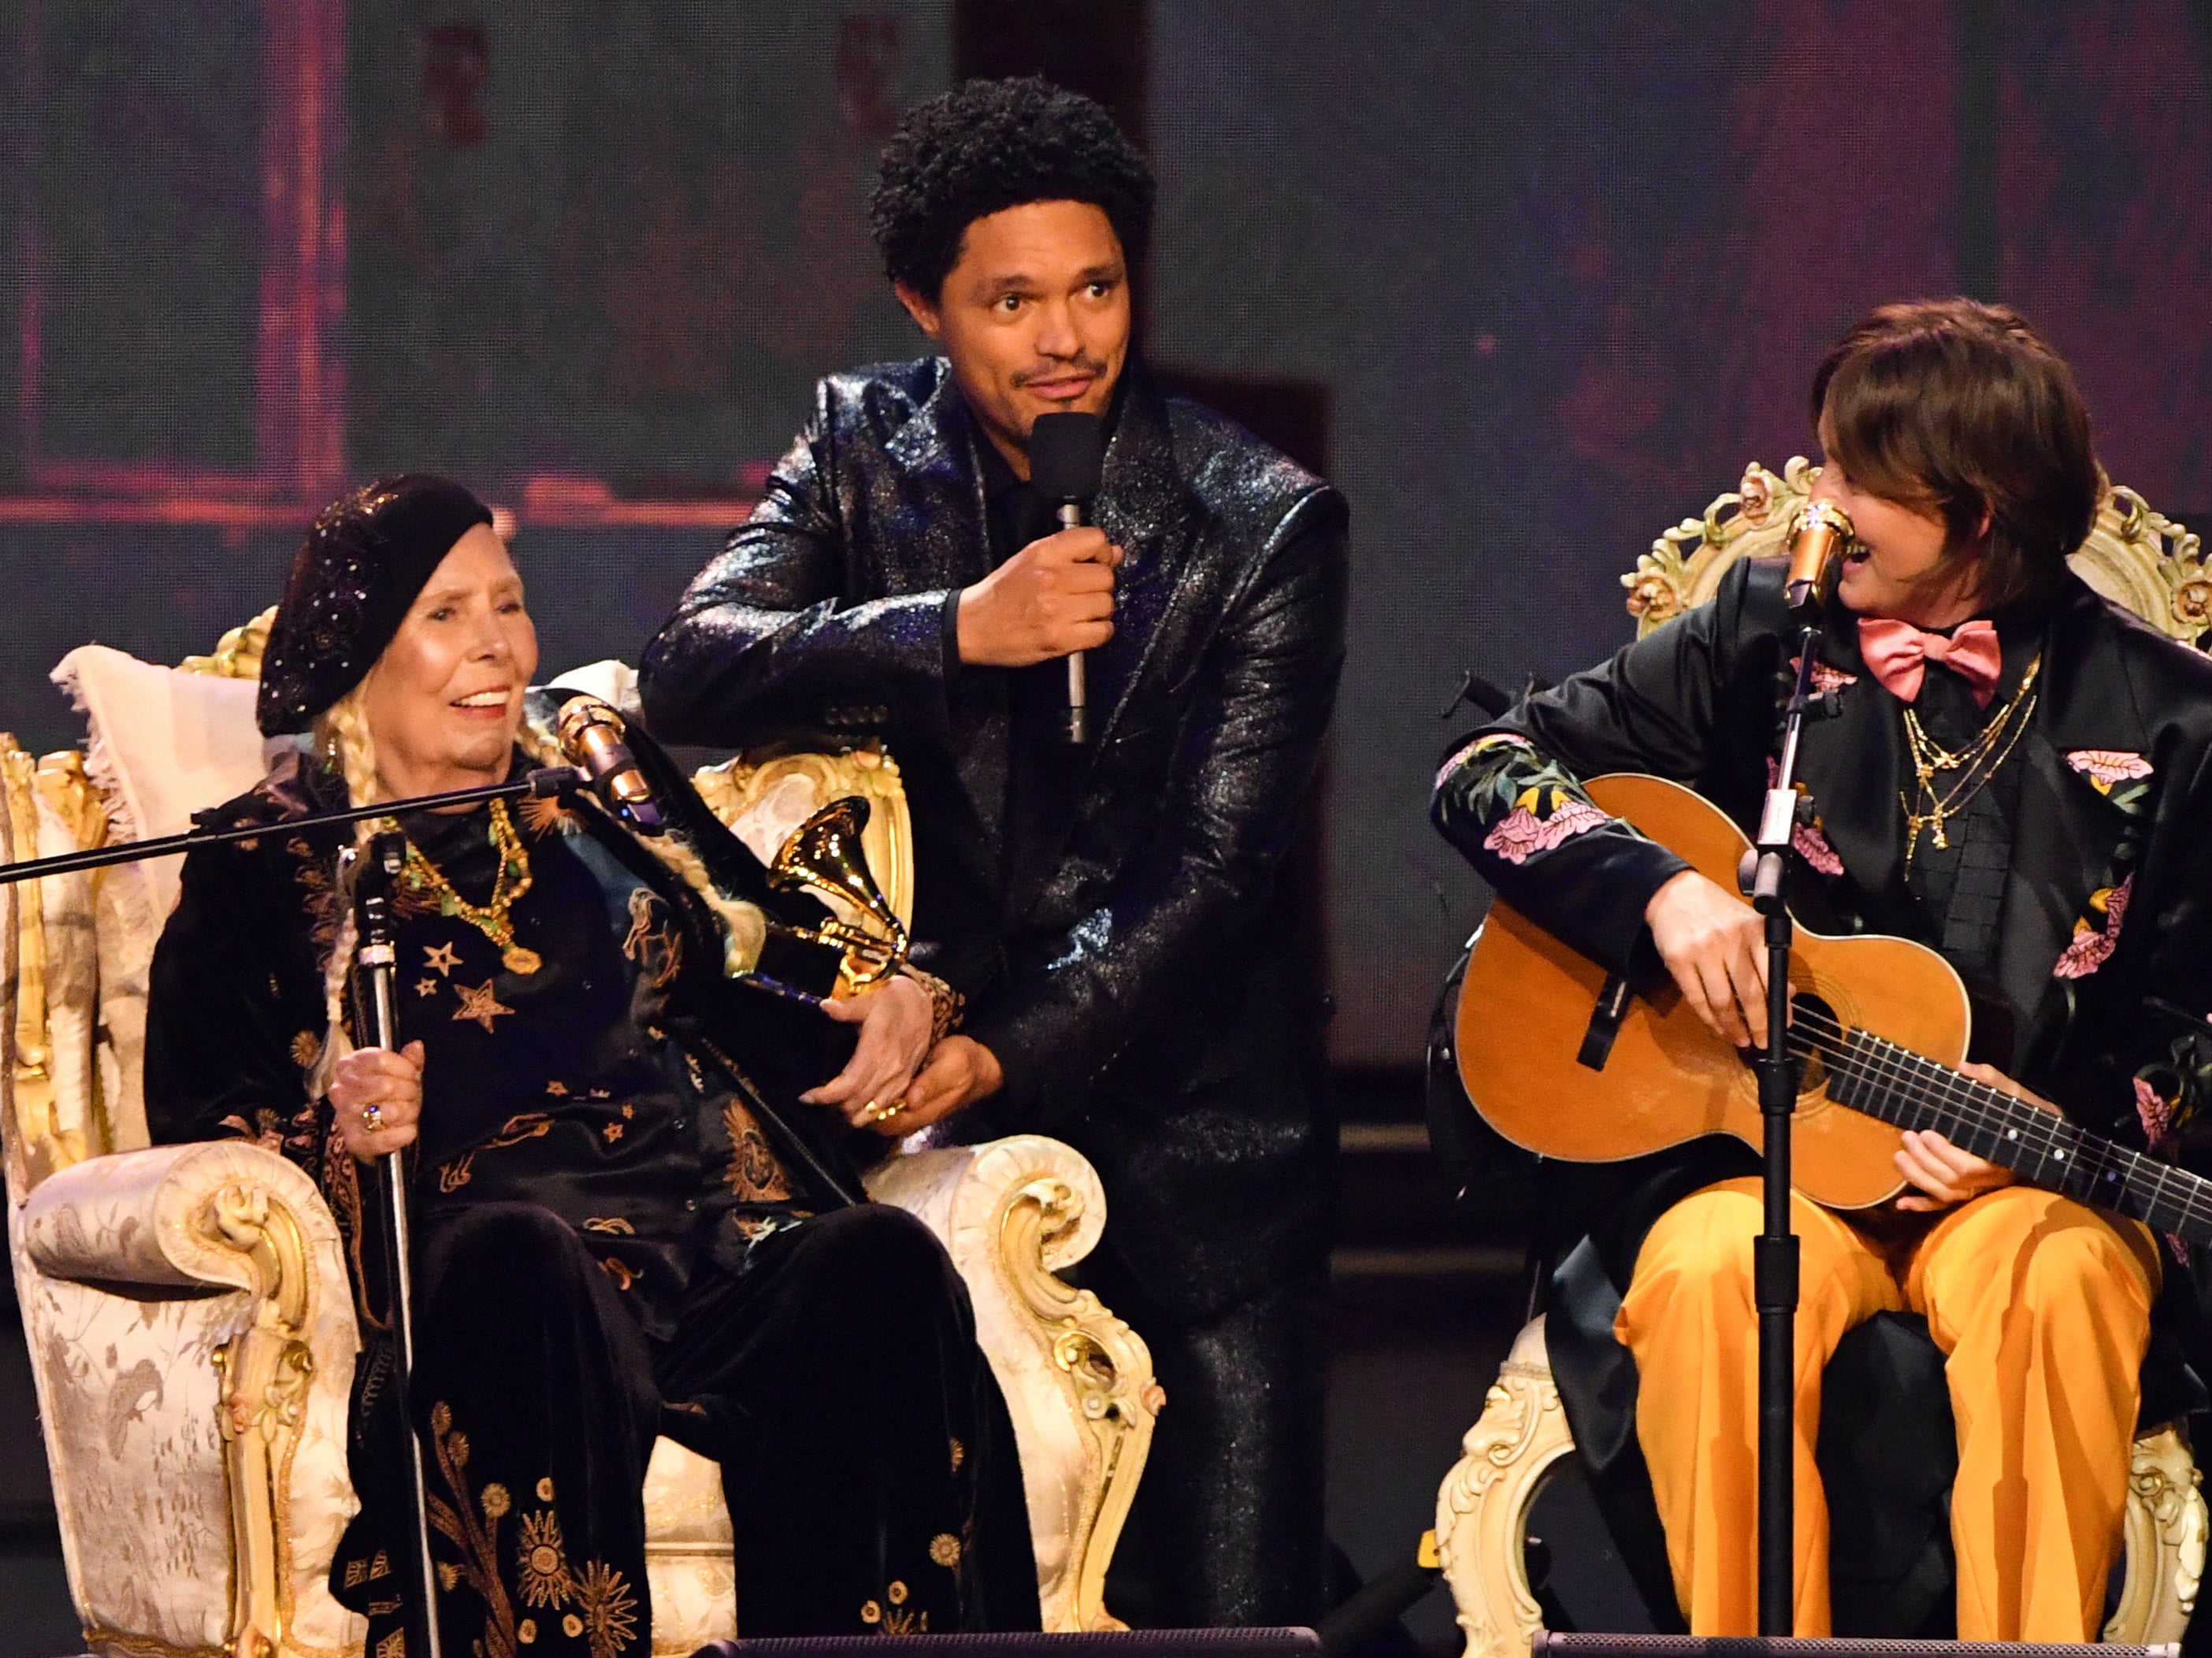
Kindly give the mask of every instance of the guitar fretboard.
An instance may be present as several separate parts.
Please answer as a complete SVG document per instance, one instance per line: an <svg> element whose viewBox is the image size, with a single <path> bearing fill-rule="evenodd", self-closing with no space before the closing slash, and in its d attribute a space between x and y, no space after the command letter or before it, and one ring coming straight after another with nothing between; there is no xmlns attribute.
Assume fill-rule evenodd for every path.
<svg viewBox="0 0 2212 1658"><path fill-rule="evenodd" d="M2136 1219L2197 1244L2212 1244L2212 1181L2098 1137L2039 1108L1861 1030L1849 1035L1841 1056L1822 1045L1828 1072L1826 1091L1833 1101L1905 1130L1933 1130L1975 1156L2011 1169L2030 1182Z"/></svg>

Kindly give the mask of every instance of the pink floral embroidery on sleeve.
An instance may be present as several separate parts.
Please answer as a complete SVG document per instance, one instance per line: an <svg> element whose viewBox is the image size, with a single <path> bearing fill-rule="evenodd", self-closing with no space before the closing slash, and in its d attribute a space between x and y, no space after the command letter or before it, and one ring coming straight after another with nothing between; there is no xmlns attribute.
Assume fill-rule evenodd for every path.
<svg viewBox="0 0 2212 1658"><path fill-rule="evenodd" d="M2102 928L2093 927L2087 915L2076 920L2073 937L2053 964L2052 977L2063 979L2083 978L2097 971L2115 950L2132 886L2132 874L2117 888L2100 890L2090 896L2090 910L2104 910Z"/></svg>
<svg viewBox="0 0 2212 1658"><path fill-rule="evenodd" d="M1817 818L1814 823L1797 825L1793 834L1793 846L1808 866L1823 876L1838 877L1844 873L1842 860L1826 841Z"/></svg>
<svg viewBox="0 0 2212 1658"><path fill-rule="evenodd" d="M1824 695L1856 683L1857 676L1840 670L1816 658L1813 666L1810 685L1814 695ZM1794 656L1790 662L1792 676L1798 671L1801 659Z"/></svg>
<svg viewBox="0 0 2212 1658"><path fill-rule="evenodd" d="M1451 755L1440 767L1432 786L1436 789L1441 789L1453 772L1467 762L1488 741L1495 739L1484 736L1477 736Z"/></svg>
<svg viewBox="0 0 2212 1658"><path fill-rule="evenodd" d="M1534 854L1551 851L1565 841L1613 821L1592 804L1561 796L1548 817L1539 817L1527 805L1516 805L1511 812L1492 829L1483 841L1484 848L1517 865Z"/></svg>
<svg viewBox="0 0 2212 1658"><path fill-rule="evenodd" d="M2171 1127L2172 1104L2146 1079L2137 1076L2133 1083L2138 1114L2148 1145L2155 1151L2165 1139Z"/></svg>
<svg viewBox="0 0 2212 1658"><path fill-rule="evenodd" d="M2130 751L2092 749L2069 751L2065 756L2068 765L2089 780L2100 792L2109 794L2113 785L2150 776L2154 769L2142 755Z"/></svg>

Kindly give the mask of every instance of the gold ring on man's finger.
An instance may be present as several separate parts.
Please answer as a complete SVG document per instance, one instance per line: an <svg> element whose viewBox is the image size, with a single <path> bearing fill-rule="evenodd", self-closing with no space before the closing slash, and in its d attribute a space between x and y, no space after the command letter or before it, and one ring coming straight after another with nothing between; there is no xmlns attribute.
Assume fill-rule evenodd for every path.
<svg viewBox="0 0 2212 1658"><path fill-rule="evenodd" d="M863 1121L871 1123L885 1121L906 1109L906 1102L902 1096L880 1105L872 1100L863 1112Z"/></svg>
<svg viewBox="0 0 2212 1658"><path fill-rule="evenodd" d="M361 1121L364 1130L372 1133L380 1132L383 1127L381 1108L380 1104L373 1102L363 1107L361 1112Z"/></svg>

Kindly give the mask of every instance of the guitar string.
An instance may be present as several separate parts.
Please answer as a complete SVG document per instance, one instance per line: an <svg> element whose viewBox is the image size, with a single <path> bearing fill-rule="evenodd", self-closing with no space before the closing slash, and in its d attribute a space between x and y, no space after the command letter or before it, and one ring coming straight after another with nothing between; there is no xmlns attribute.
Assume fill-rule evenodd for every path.
<svg viewBox="0 0 2212 1658"><path fill-rule="evenodd" d="M2151 1212L2163 1206L2183 1220L2212 1224L2212 1187L2160 1161L2093 1136L2061 1119L1880 1038L1867 1037L1872 1053L1808 1042L1832 1058L1838 1053L1874 1083L1888 1082L1899 1090L1918 1094L1949 1106L1966 1127L1991 1133L1993 1151L2006 1139L2034 1154L2037 1178L2047 1178L2051 1163L2062 1165L2056 1186L2070 1195L2069 1174L2086 1200L2124 1197Z"/></svg>
<svg viewBox="0 0 2212 1658"><path fill-rule="evenodd" d="M1956 1121L1968 1130L1990 1133L1996 1142L2009 1135L2014 1143L2033 1150L2040 1163L2066 1163L2066 1156L2055 1154L2076 1149L2061 1146L2063 1122L2036 1108L1883 1039L1862 1032L1871 1051L1854 1053L1846 1042L1839 1050L1824 1042L1824 1050L1853 1063L1869 1074L1869 1081L1890 1083L1899 1091L1920 1096L1951 1109ZM1806 1010L1810 1021L1824 1017L1815 1010Z"/></svg>
<svg viewBox="0 0 2212 1658"><path fill-rule="evenodd" d="M2087 1134L2075 1125L1884 1039L1861 1032L1867 1047L1854 1050L1840 1023L1823 1009L1800 1008L1793 1028L1802 1031L1806 1047L1845 1066L1844 1082L1855 1071L1871 1083L1890 1082L1894 1090L1948 1107L1963 1127L1990 1133L1993 1151L2007 1142L2033 1152L2040 1176L2054 1161L2062 1166L2061 1184L2066 1173L2086 1177L2087 1193L2118 1180L2124 1193L2145 1203L2174 1209L2185 1218L2212 1223L2212 1187L2191 1181L2172 1193L2166 1190L2174 1166ZM2142 1191L2141 1176L2149 1175L2153 1189Z"/></svg>

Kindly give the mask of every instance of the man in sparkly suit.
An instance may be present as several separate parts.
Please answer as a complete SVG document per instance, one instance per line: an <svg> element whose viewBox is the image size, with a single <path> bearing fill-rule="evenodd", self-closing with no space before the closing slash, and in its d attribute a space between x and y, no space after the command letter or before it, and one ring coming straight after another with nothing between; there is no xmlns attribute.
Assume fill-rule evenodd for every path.
<svg viewBox="0 0 2212 1658"><path fill-rule="evenodd" d="M1335 490L1210 411L1164 394L1131 350L1130 274L1142 269L1154 187L1147 166L1096 104L1034 80L970 83L911 112L884 151L872 222L897 297L944 355L831 376L754 514L696 580L644 659L647 719L664 739L744 745L823 729L879 732L904 773L918 844L917 957L969 999L964 1032L939 1044L904 1096L903 1121L972 1136L1044 1131L1082 1149L1103 1175L1111 1212L1102 1254L1085 1278L1147 1339L1169 1399L1111 1588L1121 1615L1152 1624L1307 1623L1318 1612L1322 1566L1322 1316L1334 1138L1322 1078L1316 964L1298 957L1279 871L1317 765L1343 653L1346 507ZM1028 434L1039 413L1073 410L1103 416L1109 435L1091 527L1061 529L1029 483ZM1093 740L1066 740L1063 656L1088 652Z"/></svg>

